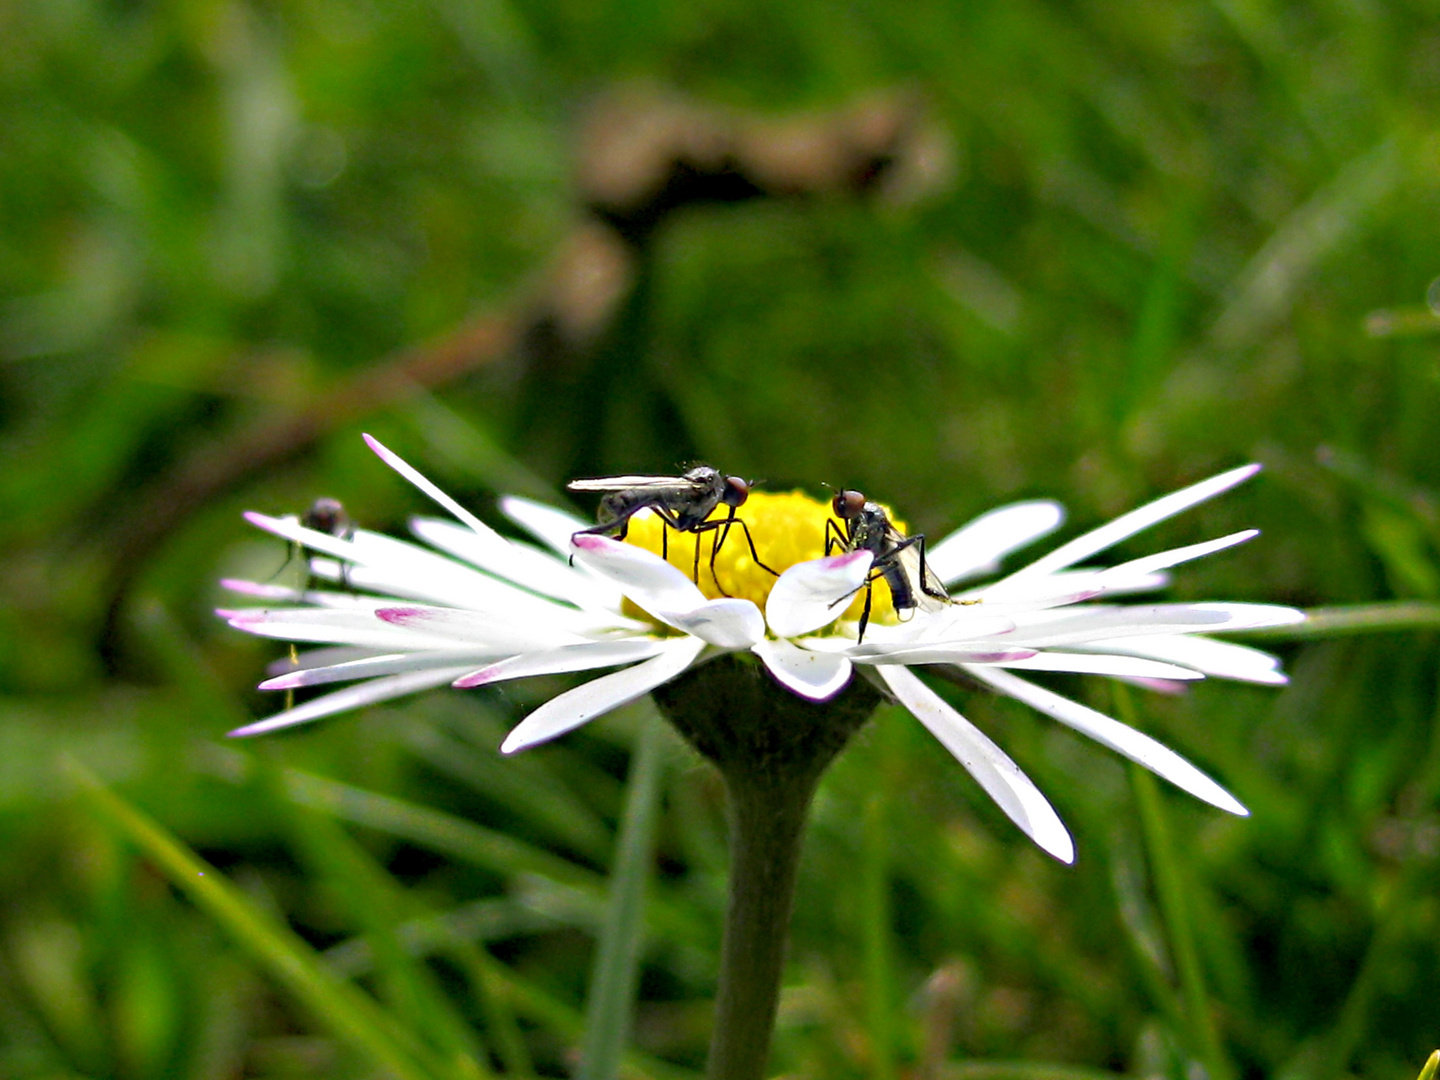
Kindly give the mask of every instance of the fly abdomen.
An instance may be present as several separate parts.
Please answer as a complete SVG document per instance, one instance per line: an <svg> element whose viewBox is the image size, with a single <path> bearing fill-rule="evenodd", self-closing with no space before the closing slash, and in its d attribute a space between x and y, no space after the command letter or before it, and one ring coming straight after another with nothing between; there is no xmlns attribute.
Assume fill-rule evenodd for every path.
<svg viewBox="0 0 1440 1080"><path fill-rule="evenodd" d="M913 609L917 606L913 590L905 571L898 563L892 562L881 568L881 575L890 589L893 608L897 613Z"/></svg>

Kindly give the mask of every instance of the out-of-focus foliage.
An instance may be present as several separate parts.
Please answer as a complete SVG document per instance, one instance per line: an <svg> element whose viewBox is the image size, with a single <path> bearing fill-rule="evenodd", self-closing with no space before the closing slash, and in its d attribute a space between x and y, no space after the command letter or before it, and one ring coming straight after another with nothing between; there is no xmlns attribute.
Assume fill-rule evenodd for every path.
<svg viewBox="0 0 1440 1080"><path fill-rule="evenodd" d="M193 3L61 1L0 6L0 1076L13 1077L361 1077L376 1065L203 909L76 792L57 762L68 753L228 876L256 916L283 923L380 1002L438 1075L564 1075L574 1068L637 716L616 717L511 761L494 753L505 727L554 686L432 695L254 744L226 744L222 732L277 705L250 690L274 650L216 624L221 574L296 575L283 550L245 531L238 510L293 511L331 494L367 526L398 528L421 503L360 444L365 427L482 511L497 491L558 492L570 475L663 470L696 457L771 483L847 484L882 497L932 536L1003 500L1053 494L1082 526L1226 465L1263 460L1257 482L1160 530L1177 543L1260 525L1260 541L1179 575L1177 594L1311 604L1440 596L1440 320L1425 303L1440 270L1440 13L1431 4L1093 3L572 3L559 0L201 0ZM1223 778L1254 813L1237 821L1133 781L1121 763L1014 705L956 690L954 699L1034 776L1075 830L1081 858L1067 869L1034 852L918 724L884 709L823 784L802 876L774 1067L790 1075L835 1078L1119 1073L1289 1080L1409 1076L1433 1045L1440 972L1440 733L1434 635L1386 635L1291 648L1286 691L1207 684L1178 699L1133 695L1136 720ZM658 1077L693 1075L703 1058L723 898L724 828L718 781L676 744L667 753L630 1068ZM1066 688L1115 709L1105 685Z"/></svg>

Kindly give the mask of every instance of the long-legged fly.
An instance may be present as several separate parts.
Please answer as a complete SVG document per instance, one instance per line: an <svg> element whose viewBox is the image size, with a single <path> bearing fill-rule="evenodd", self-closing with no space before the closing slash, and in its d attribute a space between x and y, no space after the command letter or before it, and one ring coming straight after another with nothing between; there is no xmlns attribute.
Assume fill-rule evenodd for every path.
<svg viewBox="0 0 1440 1080"><path fill-rule="evenodd" d="M868 550L875 556L865 582L835 602L847 600L861 589L865 589L865 601L859 624L857 641L862 641L870 617L873 582L883 579L891 590L892 604L897 613L918 609L928 613L936 612L952 602L944 585L929 567L925 557L925 538L923 534L906 536L894 527L883 508L856 490L842 490L832 499L832 512L844 525L844 532L834 519L827 519L825 551L827 556L837 549L846 552Z"/></svg>
<svg viewBox="0 0 1440 1080"><path fill-rule="evenodd" d="M321 497L316 499L300 518L300 525L343 540L347 540L354 536L355 525L340 501L330 497ZM303 591L308 592L316 580L305 557L303 546L297 542L292 541L286 563L281 572L296 558L301 559L305 569ZM340 582L343 588L349 589L348 569L343 561L340 565ZM292 665L298 665L299 658L297 646L292 642L288 648ZM285 709L289 710L294 704L294 689L287 689L285 695Z"/></svg>
<svg viewBox="0 0 1440 1080"><path fill-rule="evenodd" d="M733 525L741 527L755 563L771 574L778 574L759 559L748 526L734 512L747 500L751 483L737 476L728 476L709 466L698 466L679 476L620 476L574 480L568 486L569 490L605 492L597 512L598 523L575 533L605 535L622 540L626 537L630 518L642 509L650 508L662 521L662 558L668 558L668 529L697 535L692 579L699 583L700 533L714 533L709 563L712 579L715 574L715 560ZM708 520L712 512L722 504L729 508L723 519ZM716 577L716 586L724 593Z"/></svg>
<svg viewBox="0 0 1440 1080"><path fill-rule="evenodd" d="M320 497L299 517L299 523L303 526L342 540L350 540L355 532L355 525L340 501L332 498ZM304 555L304 546L298 542L292 540L288 545L287 561L272 575L271 580L283 573L296 559L300 559L306 571L302 589L307 592L315 582ZM341 572L341 586L348 588L348 582L345 577L345 568L342 563Z"/></svg>

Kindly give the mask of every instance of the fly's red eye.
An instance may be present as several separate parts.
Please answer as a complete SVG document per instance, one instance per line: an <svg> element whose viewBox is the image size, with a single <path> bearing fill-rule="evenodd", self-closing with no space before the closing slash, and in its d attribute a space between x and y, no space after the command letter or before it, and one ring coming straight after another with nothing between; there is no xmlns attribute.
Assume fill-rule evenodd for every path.
<svg viewBox="0 0 1440 1080"><path fill-rule="evenodd" d="M864 495L858 491L850 490L845 490L836 494L832 502L832 508L835 515L840 518L847 520L856 516L862 511L865 501Z"/></svg>
<svg viewBox="0 0 1440 1080"><path fill-rule="evenodd" d="M725 504L734 508L744 504L748 497L749 485L744 479L736 476L728 476L725 482L725 491L721 501Z"/></svg>

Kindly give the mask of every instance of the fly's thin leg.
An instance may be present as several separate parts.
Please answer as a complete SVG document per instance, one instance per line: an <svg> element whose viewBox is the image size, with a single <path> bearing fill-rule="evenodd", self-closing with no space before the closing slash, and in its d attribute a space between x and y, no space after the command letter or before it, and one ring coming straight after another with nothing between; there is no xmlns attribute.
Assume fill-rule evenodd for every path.
<svg viewBox="0 0 1440 1080"><path fill-rule="evenodd" d="M636 507L625 514L614 519L581 529L572 534L572 542L577 535L607 535L618 541L624 541L628 534L628 525L630 517L642 507ZM571 553L568 560L569 566L573 567L575 554Z"/></svg>
<svg viewBox="0 0 1440 1080"><path fill-rule="evenodd" d="M827 557L837 548L843 552L848 549L849 537L841 532L840 528L833 519L827 517L825 533L825 553Z"/></svg>
<svg viewBox="0 0 1440 1080"><path fill-rule="evenodd" d="M857 638L857 644L863 643L864 634L867 627L871 611L873 591L873 577L865 582L865 601L859 623Z"/></svg>
<svg viewBox="0 0 1440 1080"><path fill-rule="evenodd" d="M733 523L740 526L744 534L754 562L762 569L776 577L780 574L771 568L760 560L747 525L743 519L734 518ZM725 528L728 535L729 522ZM723 536L719 542L723 545Z"/></svg>
<svg viewBox="0 0 1440 1080"><path fill-rule="evenodd" d="M695 536L695 547L692 568L692 579L698 586L699 564L701 545L701 530L697 530ZM729 595L720 584L714 570L714 551L712 546L712 556L710 562L710 569L712 577L718 590L724 595L728 597Z"/></svg>

